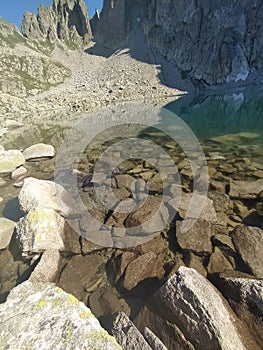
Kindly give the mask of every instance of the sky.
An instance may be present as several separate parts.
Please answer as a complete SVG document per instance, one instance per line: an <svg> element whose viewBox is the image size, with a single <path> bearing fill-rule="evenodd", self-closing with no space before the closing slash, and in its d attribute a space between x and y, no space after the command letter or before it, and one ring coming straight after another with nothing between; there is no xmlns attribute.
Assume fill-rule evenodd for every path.
<svg viewBox="0 0 263 350"><path fill-rule="evenodd" d="M37 13L37 9L40 4L47 6L52 4L54 2L51 0L10 0L8 1L4 0L0 0L0 16L6 20L10 22L15 24L20 30L23 13L27 11ZM97 7L100 11L102 6L103 0L85 0L88 10L89 17L93 16Z"/></svg>

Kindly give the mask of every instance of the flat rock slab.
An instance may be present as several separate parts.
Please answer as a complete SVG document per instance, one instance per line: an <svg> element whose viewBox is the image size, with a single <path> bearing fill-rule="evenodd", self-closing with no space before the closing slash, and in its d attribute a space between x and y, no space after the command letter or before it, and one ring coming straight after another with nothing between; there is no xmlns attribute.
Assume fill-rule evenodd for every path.
<svg viewBox="0 0 263 350"><path fill-rule="evenodd" d="M230 197L235 198L248 199L252 199L256 198L261 191L263 191L263 179L258 179L260 180L252 181L232 181L230 184L230 194L229 192Z"/></svg>
<svg viewBox="0 0 263 350"><path fill-rule="evenodd" d="M16 225L16 223L8 219L1 217L0 220L0 250L6 249L10 243L13 232Z"/></svg>
<svg viewBox="0 0 263 350"><path fill-rule="evenodd" d="M87 293L84 291L91 289L92 285L96 284L97 281L99 281L99 274L102 278L102 283L104 280L106 285L106 274L102 275L100 271L105 271L105 266L106 258L98 254L88 255L87 256L77 255L73 256L69 263L66 264L60 276L58 284L61 288L67 292L72 294L80 300L84 301L87 297Z"/></svg>
<svg viewBox="0 0 263 350"><path fill-rule="evenodd" d="M34 210L30 210L25 217L21 218L16 227L17 237L22 254L26 258L30 259L33 255L42 253L46 250L54 249L57 250L64 250L63 234L64 226L64 219L60 216L52 209L47 209L37 208Z"/></svg>
<svg viewBox="0 0 263 350"><path fill-rule="evenodd" d="M8 151L0 151L0 173L9 173L13 172L16 168L24 164L25 163L25 159L22 153L18 150L10 150Z"/></svg>
<svg viewBox="0 0 263 350"><path fill-rule="evenodd" d="M253 227L241 225L239 225L232 234L232 239L235 247L244 262L248 267L251 271L254 276L259 278L263 278L263 260L262 256L263 248L263 230L257 227Z"/></svg>
<svg viewBox="0 0 263 350"><path fill-rule="evenodd" d="M50 284L32 283L28 281L21 284L12 290L6 302L0 305L1 344L11 350L17 349L22 350L32 349L45 350L84 349L92 349L121 350L121 348L113 338L100 326L99 322L85 305L74 297L61 289Z"/></svg>
<svg viewBox="0 0 263 350"><path fill-rule="evenodd" d="M24 150L23 155L26 160L29 160L39 158L50 158L55 156L55 150L53 146L42 143L38 143L29 147Z"/></svg>

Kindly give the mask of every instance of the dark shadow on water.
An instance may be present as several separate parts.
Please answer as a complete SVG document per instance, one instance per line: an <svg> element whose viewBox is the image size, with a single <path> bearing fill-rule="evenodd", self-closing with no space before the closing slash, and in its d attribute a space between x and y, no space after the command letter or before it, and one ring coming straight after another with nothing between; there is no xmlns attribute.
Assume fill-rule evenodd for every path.
<svg viewBox="0 0 263 350"><path fill-rule="evenodd" d="M17 221L24 216L24 214L20 209L19 204L17 196L16 198L9 200L6 204L3 210L3 216L11 220L16 221Z"/></svg>

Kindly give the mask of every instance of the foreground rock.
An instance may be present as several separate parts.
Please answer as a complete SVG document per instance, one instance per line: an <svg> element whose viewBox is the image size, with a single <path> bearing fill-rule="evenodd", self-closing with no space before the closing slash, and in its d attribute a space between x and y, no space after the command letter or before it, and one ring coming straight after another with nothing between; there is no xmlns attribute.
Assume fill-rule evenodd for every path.
<svg viewBox="0 0 263 350"><path fill-rule="evenodd" d="M231 309L224 300L220 294L207 279L197 273L194 269L190 269L185 267L180 267L176 273L160 288L138 318L139 328L148 327L162 340L169 349L207 349L211 350L220 349L259 349L258 345L252 340L247 340L251 337L246 327L242 326L242 331L238 320Z"/></svg>
<svg viewBox="0 0 263 350"><path fill-rule="evenodd" d="M15 227L16 223L8 219L0 217L0 250L5 249L7 248L9 244Z"/></svg>
<svg viewBox="0 0 263 350"><path fill-rule="evenodd" d="M34 255L38 255L46 250L54 249L57 250L64 250L63 234L64 226L64 219L57 214L53 209L47 209L37 208L34 210L30 210L27 215L18 222L16 229L17 233L17 237L19 244L20 249L24 258L31 259Z"/></svg>
<svg viewBox="0 0 263 350"><path fill-rule="evenodd" d="M34 283L50 283L55 282L57 276L59 271L60 264L60 260L61 260L59 251L54 249L49 249L51 250L45 250L40 259L40 260L34 270L30 276L29 281L33 282Z"/></svg>
<svg viewBox="0 0 263 350"><path fill-rule="evenodd" d="M146 327L145 326L144 334L145 338L152 348L152 349L157 350L168 350L165 346L160 340L151 330Z"/></svg>
<svg viewBox="0 0 263 350"><path fill-rule="evenodd" d="M16 168L24 164L25 163L25 159L23 155L20 151L16 150L11 150L7 151L0 151L0 173L9 173L13 172Z"/></svg>
<svg viewBox="0 0 263 350"><path fill-rule="evenodd" d="M120 312L115 319L113 324L113 328L112 331L117 341L122 347L125 350L131 350L135 349L146 350L150 350L152 349L146 341L142 335L126 315L125 313L121 312Z"/></svg>
<svg viewBox="0 0 263 350"><path fill-rule="evenodd" d="M33 210L37 207L55 210L55 211L65 217L72 216L76 216L80 214L70 193L66 191L63 187L51 181L41 180L40 180L31 177L24 179L24 183L18 197L20 206L24 212L28 212L29 210Z"/></svg>
<svg viewBox="0 0 263 350"><path fill-rule="evenodd" d="M121 349L112 336L109 336L107 332L102 329L99 323L88 308L71 295L66 293L61 289L49 284L33 284L30 282L25 282L12 290L6 302L0 306L1 338L1 343L6 348L13 350L18 349L22 350L31 349L39 350L68 349L103 349L108 350Z"/></svg>
<svg viewBox="0 0 263 350"><path fill-rule="evenodd" d="M232 235L233 242L236 248L242 259L250 271L254 276L259 278L263 278L263 261L262 257L263 247L263 230L257 227L252 227L241 225L239 225L235 230Z"/></svg>
<svg viewBox="0 0 263 350"><path fill-rule="evenodd" d="M263 344L263 336L262 332L263 326L263 281L254 279L241 277L237 277L226 274L220 274L219 282L218 280L217 284L218 288L222 291L223 295L227 298L230 303L232 307L240 318L245 321L249 328L252 334L254 334L259 343Z"/></svg>
<svg viewBox="0 0 263 350"><path fill-rule="evenodd" d="M50 158L55 156L55 151L54 146L41 143L39 143L31 146L25 149L23 153L24 158L27 160L38 158Z"/></svg>

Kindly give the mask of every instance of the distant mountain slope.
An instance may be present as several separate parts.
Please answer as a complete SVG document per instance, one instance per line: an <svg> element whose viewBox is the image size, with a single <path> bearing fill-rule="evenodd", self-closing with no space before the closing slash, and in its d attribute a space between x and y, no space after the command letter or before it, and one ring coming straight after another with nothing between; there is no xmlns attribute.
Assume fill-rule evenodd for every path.
<svg viewBox="0 0 263 350"><path fill-rule="evenodd" d="M49 55L54 46L48 41L27 40L18 30L15 26L5 21L0 16L0 69L1 73L0 78L0 91L17 96L23 96L32 95L42 91L46 90L52 86L55 86L63 82L70 74L70 70L57 61L50 59Z"/></svg>

